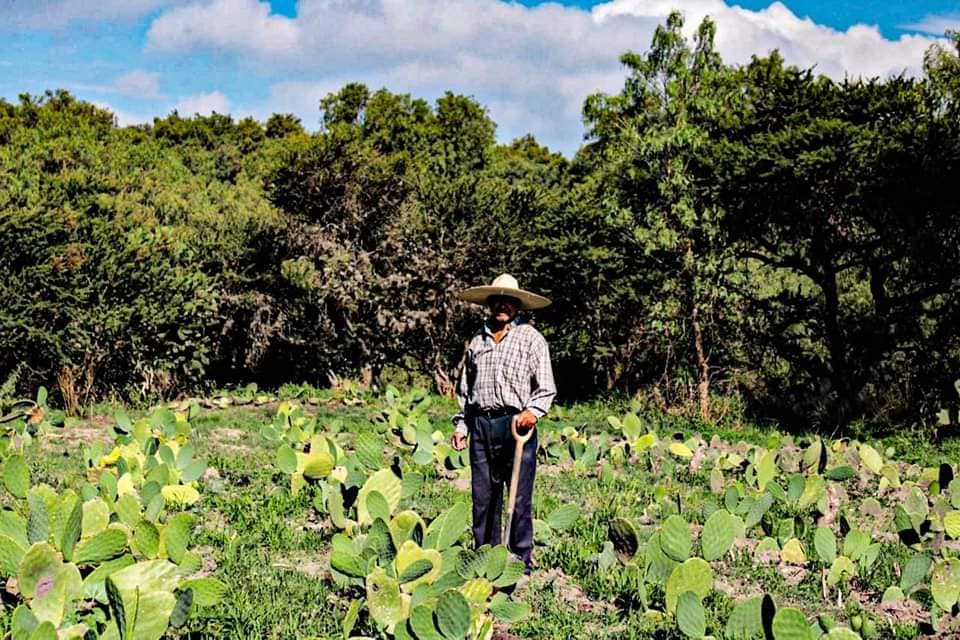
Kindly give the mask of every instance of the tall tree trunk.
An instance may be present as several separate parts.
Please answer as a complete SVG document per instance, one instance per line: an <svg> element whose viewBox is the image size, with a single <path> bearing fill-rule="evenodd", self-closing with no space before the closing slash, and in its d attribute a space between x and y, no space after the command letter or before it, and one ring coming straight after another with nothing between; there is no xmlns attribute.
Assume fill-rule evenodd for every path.
<svg viewBox="0 0 960 640"><path fill-rule="evenodd" d="M689 274L690 300L691 306L690 317L695 349L697 370L697 397L701 418L705 421L710 421L710 366L707 355L707 350L704 344L705 340L699 314L699 297L697 293L697 276L694 268L689 266ZM686 249L687 263L692 266L695 262L692 243L688 242Z"/></svg>
<svg viewBox="0 0 960 640"><path fill-rule="evenodd" d="M697 394L701 418L706 421L710 421L710 365L707 358L702 327L700 322L698 306L694 300L691 316L691 322L693 333L697 364L698 374Z"/></svg>
<svg viewBox="0 0 960 640"><path fill-rule="evenodd" d="M834 417L837 425L844 424L849 416L853 405L853 388L846 356L846 347L840 324L840 313L839 294L836 269L829 269L824 275L821 285L824 295L824 326L829 354L830 381L836 396L836 402L834 408Z"/></svg>

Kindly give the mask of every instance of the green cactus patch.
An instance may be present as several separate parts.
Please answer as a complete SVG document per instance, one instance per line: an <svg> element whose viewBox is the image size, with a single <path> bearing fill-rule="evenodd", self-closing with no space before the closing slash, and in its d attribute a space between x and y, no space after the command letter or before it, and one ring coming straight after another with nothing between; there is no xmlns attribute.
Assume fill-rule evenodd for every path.
<svg viewBox="0 0 960 640"><path fill-rule="evenodd" d="M36 598L38 587L47 591L55 581L62 567L62 563L55 549L46 542L39 542L32 545L25 553L20 563L18 573L18 583L21 594L28 599Z"/></svg>
<svg viewBox="0 0 960 640"><path fill-rule="evenodd" d="M814 533L814 548L820 561L830 566L836 560L837 554L837 546L836 537L831 529L824 527L817 527Z"/></svg>
<svg viewBox="0 0 960 640"><path fill-rule="evenodd" d="M503 593L497 593L490 602L489 608L492 614L500 621L506 623L513 623L518 622L530 614L531 608L529 604L525 603L512 601Z"/></svg>
<svg viewBox="0 0 960 640"><path fill-rule="evenodd" d="M950 611L960 598L960 560L951 558L939 561L934 565L931 577L931 593L938 606L946 611Z"/></svg>
<svg viewBox="0 0 960 640"><path fill-rule="evenodd" d="M193 594L192 601L196 606L207 607L214 606L222 601L227 591L227 586L221 581L211 577L186 580L179 583L177 587L178 591L191 590Z"/></svg>
<svg viewBox="0 0 960 640"><path fill-rule="evenodd" d="M757 596L746 599L736 605L726 623L724 636L730 640L753 640L764 635L764 628L762 614L762 597Z"/></svg>
<svg viewBox="0 0 960 640"><path fill-rule="evenodd" d="M676 612L678 627L687 637L699 639L706 635L706 615L700 599L697 594L691 591L686 591L679 596Z"/></svg>
<svg viewBox="0 0 960 640"><path fill-rule="evenodd" d="M386 501L390 513L396 510L400 502L402 489L401 480L389 469L382 469L370 476L361 488L357 498L357 511L358 521L361 525L372 523L373 519L367 508L367 496L374 491L380 494Z"/></svg>
<svg viewBox="0 0 960 640"><path fill-rule="evenodd" d="M367 607L371 616L380 626L391 632L395 625L407 617L409 602L409 595L405 599L401 593L399 583L394 579L388 576L382 568L378 567L366 577L366 593Z"/></svg>
<svg viewBox="0 0 960 640"><path fill-rule="evenodd" d="M81 542L74 553L73 560L78 564L91 564L114 558L121 554L127 546L127 534L119 529L106 529L88 540Z"/></svg>
<svg viewBox="0 0 960 640"><path fill-rule="evenodd" d="M689 557L692 545L690 526L680 515L671 515L663 524L660 530L660 545L665 554L675 561L682 562Z"/></svg>
<svg viewBox="0 0 960 640"><path fill-rule="evenodd" d="M732 514L724 509L718 509L707 518L701 534L701 545L703 558L710 562L718 560L728 552L734 540L736 529Z"/></svg>
<svg viewBox="0 0 960 640"><path fill-rule="evenodd" d="M29 477L29 471L23 456L15 453L7 457L3 464L3 468L2 472L4 485L9 493L15 498L21 499L25 499L30 488Z"/></svg>
<svg viewBox="0 0 960 640"><path fill-rule="evenodd" d="M443 562L440 552L434 549L422 549L413 541L407 540L398 548L395 560L397 574L400 578L404 592L411 593L421 584L432 584L439 576L443 566ZM425 562L428 566L426 571L417 576L413 577L420 569L407 573L412 568L418 564L422 567Z"/></svg>
<svg viewBox="0 0 960 640"><path fill-rule="evenodd" d="M778 609L773 619L772 627L774 640L813 640L810 626L802 612L794 608L785 607Z"/></svg>
<svg viewBox="0 0 960 640"><path fill-rule="evenodd" d="M902 569L900 581L900 587L905 593L909 593L914 586L925 581L932 565L932 558L927 553L918 553L910 557Z"/></svg>
<svg viewBox="0 0 960 640"><path fill-rule="evenodd" d="M638 552L640 543L639 539L639 535L636 528L631 521L624 518L616 518L610 524L608 531L608 536L618 556L622 562L629 562Z"/></svg>
<svg viewBox="0 0 960 640"><path fill-rule="evenodd" d="M424 539L423 546L443 550L454 544L461 536L467 528L470 516L470 508L466 503L458 502L431 522L427 529Z"/></svg>
<svg viewBox="0 0 960 640"><path fill-rule="evenodd" d="M379 519L385 522L389 522L391 518L390 507L385 497L377 491L373 490L368 493L365 498L366 502L366 511L372 521Z"/></svg>
<svg viewBox="0 0 960 640"><path fill-rule="evenodd" d="M399 547L404 542L409 539L419 542L422 541L426 526L421 516L415 512L410 510L406 510L398 513L390 520L389 527L395 546Z"/></svg>
<svg viewBox="0 0 960 640"><path fill-rule="evenodd" d="M433 607L423 605L419 605L412 609L409 619L409 626L413 631L414 635L417 640L444 640L436 625Z"/></svg>
<svg viewBox="0 0 960 640"><path fill-rule="evenodd" d="M705 598L713 588L714 576L713 570L707 562L699 558L690 558L673 569L666 583L665 596L667 611L671 614L675 613L679 597L683 593L690 591L701 599Z"/></svg>
<svg viewBox="0 0 960 640"><path fill-rule="evenodd" d="M457 640L465 638L470 628L471 620L471 611L468 602L459 591L449 590L440 595L437 604L436 610L437 624L444 637L448 640Z"/></svg>
<svg viewBox="0 0 960 640"><path fill-rule="evenodd" d="M560 506L548 515L547 519L547 523L552 530L559 531L566 530L574 524L580 516L580 509L575 503L569 503Z"/></svg>

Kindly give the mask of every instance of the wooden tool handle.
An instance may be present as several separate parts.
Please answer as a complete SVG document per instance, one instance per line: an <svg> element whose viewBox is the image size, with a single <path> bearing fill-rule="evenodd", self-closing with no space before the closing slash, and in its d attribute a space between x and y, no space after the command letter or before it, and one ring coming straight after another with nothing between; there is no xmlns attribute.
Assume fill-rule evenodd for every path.
<svg viewBox="0 0 960 640"><path fill-rule="evenodd" d="M509 538L512 528L512 522L517 493L524 446L531 438L533 434L533 428L529 429L525 434L520 435L517 430L517 424L514 416L511 426L512 434L515 440L515 445L514 460L510 484L507 508L507 517L502 534L502 542L509 550Z"/></svg>
<svg viewBox="0 0 960 640"><path fill-rule="evenodd" d="M528 441L529 441L533 434L534 428L528 429L526 433L522 435L519 434L517 430L517 423L515 417L512 421L511 426L512 434L514 438L519 444L521 447Z"/></svg>

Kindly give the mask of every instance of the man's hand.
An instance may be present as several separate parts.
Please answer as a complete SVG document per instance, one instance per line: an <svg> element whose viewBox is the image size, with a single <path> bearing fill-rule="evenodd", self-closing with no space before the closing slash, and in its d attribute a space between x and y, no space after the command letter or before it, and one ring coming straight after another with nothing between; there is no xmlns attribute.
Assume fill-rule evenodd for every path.
<svg viewBox="0 0 960 640"><path fill-rule="evenodd" d="M525 410L514 416L512 422L513 422L512 427L515 427L517 431L525 433L528 430L534 429L538 420L536 415L529 410Z"/></svg>
<svg viewBox="0 0 960 640"><path fill-rule="evenodd" d="M458 431L454 431L451 440L451 445L455 450L460 451L466 448L467 444L467 435L464 433Z"/></svg>

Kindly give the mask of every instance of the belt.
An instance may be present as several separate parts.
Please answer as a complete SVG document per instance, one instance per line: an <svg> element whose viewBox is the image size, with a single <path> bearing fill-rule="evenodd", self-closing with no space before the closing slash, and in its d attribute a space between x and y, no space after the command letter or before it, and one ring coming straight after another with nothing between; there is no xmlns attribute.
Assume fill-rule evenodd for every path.
<svg viewBox="0 0 960 640"><path fill-rule="evenodd" d="M512 407L508 407L492 409L481 409L477 407L470 407L467 412L471 417L483 417L489 419L495 419L504 417L510 415L514 415L520 412L520 410Z"/></svg>

